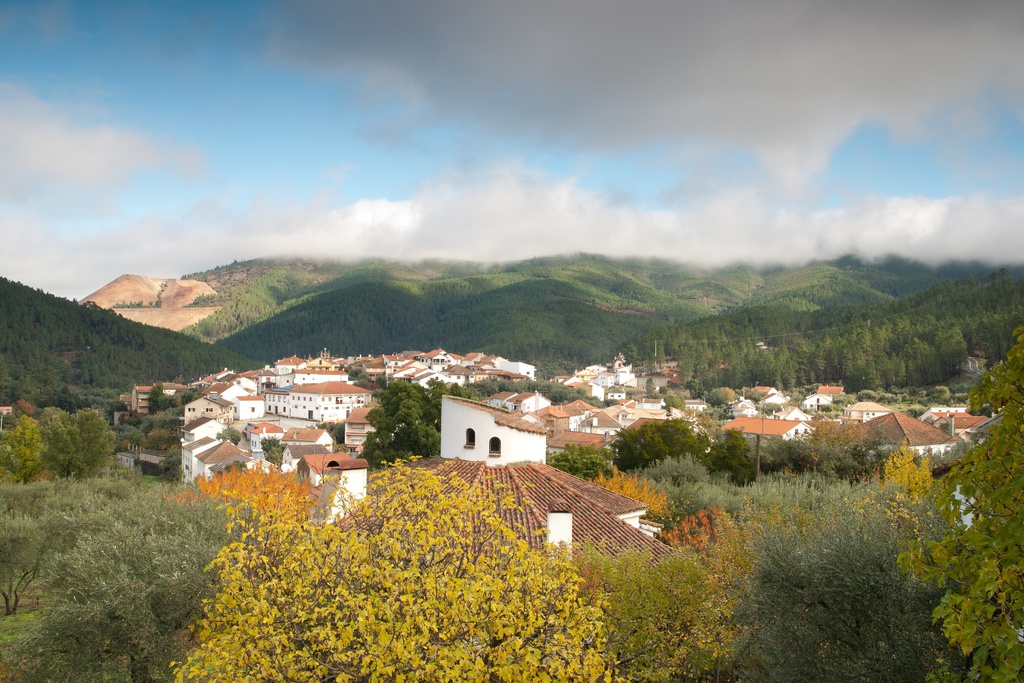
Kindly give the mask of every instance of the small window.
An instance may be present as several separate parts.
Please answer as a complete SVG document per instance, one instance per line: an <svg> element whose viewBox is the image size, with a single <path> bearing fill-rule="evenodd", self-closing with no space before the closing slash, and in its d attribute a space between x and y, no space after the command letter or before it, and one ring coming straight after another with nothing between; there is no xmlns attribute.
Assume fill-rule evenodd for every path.
<svg viewBox="0 0 1024 683"><path fill-rule="evenodd" d="M475 431L470 428L466 430L466 441L464 447L468 449L475 448Z"/></svg>
<svg viewBox="0 0 1024 683"><path fill-rule="evenodd" d="M489 441L489 455L492 457L499 457L501 454L501 440L497 437L492 437Z"/></svg>

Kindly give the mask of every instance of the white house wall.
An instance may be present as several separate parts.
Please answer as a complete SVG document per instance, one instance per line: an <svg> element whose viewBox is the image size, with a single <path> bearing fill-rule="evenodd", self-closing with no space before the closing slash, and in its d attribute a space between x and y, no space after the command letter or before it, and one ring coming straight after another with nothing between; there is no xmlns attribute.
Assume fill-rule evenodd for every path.
<svg viewBox="0 0 1024 683"><path fill-rule="evenodd" d="M451 459L457 458L465 460L482 461L490 466L494 466L526 461L544 463L546 451L546 435L526 432L494 423L494 415L451 400L442 400L442 413L441 457ZM493 436L501 440L501 455L493 458L489 453L489 441ZM466 429L475 430L475 447L466 448Z"/></svg>

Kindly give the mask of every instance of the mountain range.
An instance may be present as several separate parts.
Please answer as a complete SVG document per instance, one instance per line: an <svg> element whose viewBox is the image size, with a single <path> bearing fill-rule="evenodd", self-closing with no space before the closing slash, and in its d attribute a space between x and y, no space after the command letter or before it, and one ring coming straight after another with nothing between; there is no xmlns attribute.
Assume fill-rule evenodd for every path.
<svg viewBox="0 0 1024 683"><path fill-rule="evenodd" d="M953 263L935 267L901 259L867 262L849 258L797 267L701 269L664 261L621 260L581 255L488 266L461 262L398 263L383 261L344 263L289 259L243 261L173 280L124 275L79 304L0 278L0 402L26 398L39 404L72 405L77 398L127 389L131 384L191 377L223 367L250 368L290 355L316 354L325 347L333 354L369 354L440 347L459 353L477 350L533 362L548 376L625 352L631 359L649 360L655 347L680 359L681 376L725 385L777 376L782 384L829 377L858 376L865 387L942 382L958 374L958 358L970 353L997 361L1008 347L1012 328L1024 319L1021 266L996 267L977 263ZM180 315L194 310L200 319L177 333L124 319L139 311ZM756 355L751 338L780 346L778 354Z"/></svg>
<svg viewBox="0 0 1024 683"><path fill-rule="evenodd" d="M603 360L630 342L653 333L744 308L765 306L778 311L803 312L889 303L941 283L991 272L995 267L978 263L950 263L935 267L897 257L870 263L852 257L794 267L755 268L741 265L713 270L659 260L615 259L582 254L487 266L461 262L398 263L378 260L344 263L301 260L261 260L241 262L186 276L216 289L216 296L204 298L205 304L221 308L184 332L265 363L288 355L317 353L326 346L332 353L373 354L408 348L442 347L457 352L479 350L524 359L581 362ZM1024 267L1006 267L1013 279L1024 275Z"/></svg>

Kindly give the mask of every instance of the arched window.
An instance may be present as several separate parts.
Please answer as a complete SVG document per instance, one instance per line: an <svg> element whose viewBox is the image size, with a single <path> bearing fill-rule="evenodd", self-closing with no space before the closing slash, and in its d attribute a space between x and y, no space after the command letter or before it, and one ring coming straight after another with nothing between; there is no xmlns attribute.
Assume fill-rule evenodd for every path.
<svg viewBox="0 0 1024 683"><path fill-rule="evenodd" d="M472 428L466 429L466 437L465 448L475 448L475 432Z"/></svg>
<svg viewBox="0 0 1024 683"><path fill-rule="evenodd" d="M489 441L489 455L493 457L499 457L501 454L501 440L497 437L492 437Z"/></svg>

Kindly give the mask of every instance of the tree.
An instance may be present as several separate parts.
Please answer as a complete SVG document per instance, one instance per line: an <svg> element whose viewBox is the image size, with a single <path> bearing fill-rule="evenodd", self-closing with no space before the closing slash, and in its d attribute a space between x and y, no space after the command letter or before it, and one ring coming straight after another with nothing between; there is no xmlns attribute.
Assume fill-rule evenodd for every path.
<svg viewBox="0 0 1024 683"><path fill-rule="evenodd" d="M308 482L298 479L292 474L256 468L236 470L227 469L210 479L203 477L197 479L198 489L205 494L225 502L232 506L235 516L274 517L278 519L301 521L306 520L313 505Z"/></svg>
<svg viewBox="0 0 1024 683"><path fill-rule="evenodd" d="M883 465L882 479L886 483L893 483L903 488L912 499L919 499L930 493L933 483L928 457L918 458L905 442L900 448L893 450Z"/></svg>
<svg viewBox="0 0 1024 683"><path fill-rule="evenodd" d="M58 409L47 408L43 413L40 424L43 446L42 457L45 467L59 477L71 477L82 478L94 474L108 463L114 451L114 436L108 429L104 417L97 410L83 409L72 415Z"/></svg>
<svg viewBox="0 0 1024 683"><path fill-rule="evenodd" d="M449 388L437 381L430 381L428 388L404 381L392 381L377 399L379 404L369 411L367 418L375 430L367 436L362 456L373 466L414 457L429 457L440 454L440 426L441 398L447 394L469 398L471 392L456 385Z"/></svg>
<svg viewBox="0 0 1024 683"><path fill-rule="evenodd" d="M38 423L26 415L22 415L19 419L16 427L4 433L0 439L0 468L9 472L14 482L21 483L32 481L43 469L43 463L41 458L42 446L42 441Z"/></svg>
<svg viewBox="0 0 1024 683"><path fill-rule="evenodd" d="M157 412L163 408L165 400L163 382L155 382L152 386L148 396L149 413L152 414Z"/></svg>
<svg viewBox="0 0 1024 683"><path fill-rule="evenodd" d="M226 427L217 434L217 440L226 441L236 445L241 441L243 435L236 429L232 427Z"/></svg>
<svg viewBox="0 0 1024 683"><path fill-rule="evenodd" d="M744 534L727 516L721 516L718 525L719 532L714 542L702 550L684 549L653 562L649 557L633 553L609 557L586 548L580 560L587 585L603 593L607 604L606 617L609 627L608 649L615 662L616 674L624 680L658 681L679 680L719 680L714 673L727 668L737 635L734 614L738 600L740 579L751 569Z"/></svg>
<svg viewBox="0 0 1024 683"><path fill-rule="evenodd" d="M395 466L372 478L368 494L339 526L279 521L242 527L241 542L225 547L212 565L221 577L218 593L198 625L199 646L177 673L177 681L289 680L294 681L353 680L458 681L597 680L608 668L600 606L585 601L574 565L566 554L533 551L503 522L497 507L512 502L453 479L443 481L428 470Z"/></svg>
<svg viewBox="0 0 1024 683"><path fill-rule="evenodd" d="M941 481L936 495L947 502L940 510L950 526L948 531L940 541L919 544L901 558L919 574L947 591L933 614L948 638L971 657L971 675L982 681L1014 681L1024 675L1024 653L1019 640L1024 618L1024 543L1024 394L1024 327L1018 327L1014 333L1018 343L1009 351L1006 361L994 367L971 393L971 405L976 411L988 406L1002 417L994 424L987 439L970 450Z"/></svg>
<svg viewBox="0 0 1024 683"><path fill-rule="evenodd" d="M712 443L710 450L702 457L698 456L698 460L704 464L710 472L727 472L735 483L746 483L753 479L755 474L750 455L750 444L746 436L737 430L728 430L717 434Z"/></svg>
<svg viewBox="0 0 1024 683"><path fill-rule="evenodd" d="M16 680L128 680L139 683L155 681L173 660L180 660L189 646L185 629L198 618L203 600L212 596L212 576L203 570L228 540L224 516L209 499L178 499L157 488L114 486L113 498L102 493L110 484L96 480L66 484L81 500L59 501L69 509L59 517L63 548L49 558L43 585L48 605L27 635L11 647Z"/></svg>
<svg viewBox="0 0 1024 683"><path fill-rule="evenodd" d="M617 438L613 443L615 466L626 471L650 466L667 458L691 455L699 460L703 460L711 445L711 440L704 431L695 429L684 419L674 419L659 422L655 421L646 423L635 429L625 429L620 431Z"/></svg>
<svg viewBox="0 0 1024 683"><path fill-rule="evenodd" d="M264 438L261 442L262 450L267 461L279 466L282 464L284 445L280 438Z"/></svg>
<svg viewBox="0 0 1024 683"><path fill-rule="evenodd" d="M652 520L661 522L667 519L669 512L669 506L668 499L664 491L655 482L645 477L621 472L613 466L610 476L600 475L593 481L598 486L643 503L647 506L647 514Z"/></svg>
<svg viewBox="0 0 1024 683"><path fill-rule="evenodd" d="M742 680L760 682L875 681L896 683L922 681L949 647L939 631L931 623L930 615L940 596L933 586L901 571L895 560L904 544L900 531L877 506L834 502L797 525L789 514L768 527L762 525L750 551L756 559L748 594L741 609L746 636L742 662Z"/></svg>
<svg viewBox="0 0 1024 683"><path fill-rule="evenodd" d="M736 396L735 391L728 387L719 387L708 392L706 399L709 405L716 407L723 407L735 400Z"/></svg>
<svg viewBox="0 0 1024 683"><path fill-rule="evenodd" d="M5 615L16 615L23 593L39 576L43 558L48 546L45 531L36 519L21 513L9 512L0 512L0 593L4 601Z"/></svg>
<svg viewBox="0 0 1024 683"><path fill-rule="evenodd" d="M611 456L610 451L589 446L580 446L571 444L566 446L562 452L550 452L547 457L547 464L582 479L591 480L600 475L608 476L612 474Z"/></svg>

